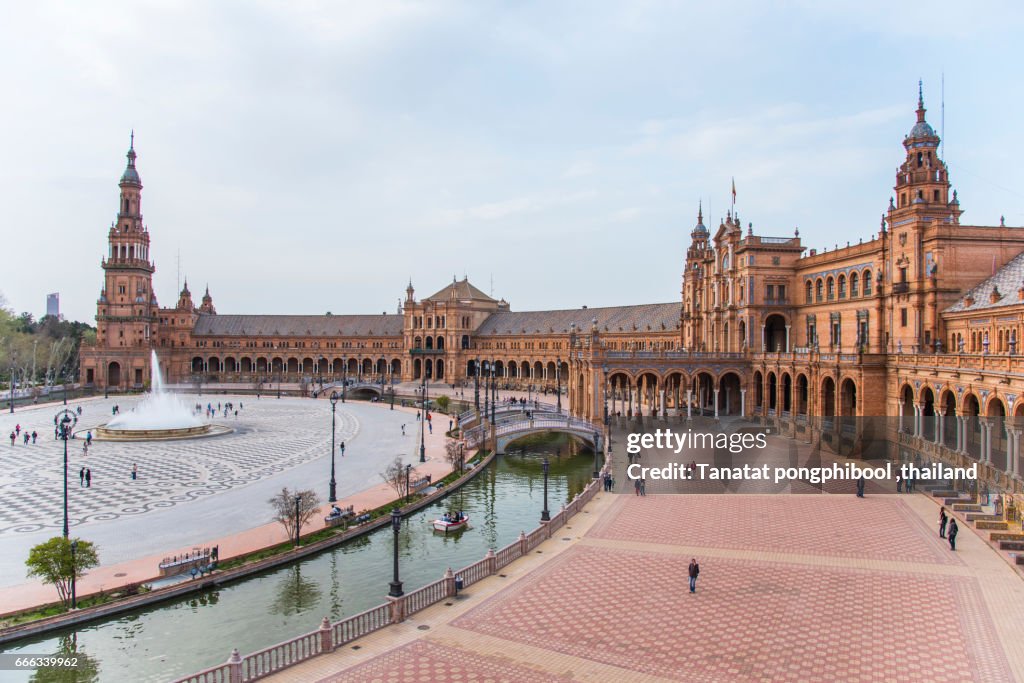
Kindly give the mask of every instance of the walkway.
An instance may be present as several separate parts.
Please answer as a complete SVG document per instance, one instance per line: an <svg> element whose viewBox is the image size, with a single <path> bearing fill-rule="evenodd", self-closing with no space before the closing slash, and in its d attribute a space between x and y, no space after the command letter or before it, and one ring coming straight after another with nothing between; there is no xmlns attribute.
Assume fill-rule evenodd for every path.
<svg viewBox="0 0 1024 683"><path fill-rule="evenodd" d="M749 680L830 681L1024 681L1024 645L1018 635L1024 624L1024 582L974 531L963 527L956 554L935 533L936 505L924 495L769 495L622 495L600 494L563 532L496 576L480 581L456 600L424 610L405 622L270 677L272 681L387 682L492 680L499 681L726 681ZM686 568L692 556L702 564L697 594L686 591Z"/></svg>
<svg viewBox="0 0 1024 683"><path fill-rule="evenodd" d="M95 443L88 456L81 456L81 441L69 441L72 535L98 543L102 565L91 571L78 584L79 596L154 579L161 558L199 547L219 545L222 560L285 541L285 532L278 523L266 523L271 516L266 500L283 486L315 488L324 502L323 514L315 516L305 531L320 529L329 507L326 502L329 473L329 402L323 401L204 395L204 401L241 401L246 405L239 417L216 420L239 429L235 435L188 441L139 444ZM4 501L8 523L0 533L0 613L9 613L56 600L55 590L36 581L25 582L24 560L31 545L60 534L60 480L63 444L52 439L52 425L48 440L41 438L36 446L0 444L0 460L8 466L0 478L0 500ZM396 454L415 465L418 472L438 480L452 470L443 455L448 416L434 413L435 433L426 435L427 464L418 463L419 437L415 409L360 402L338 404L337 442L347 441L346 457L336 457L339 505L357 510L374 508L396 497L378 474ZM42 433L56 408L47 406L0 417L0 430L10 430L16 422ZM135 400L122 397L84 402L83 424L98 423L116 401L124 408ZM76 474L83 462L93 469L93 488L81 488ZM140 478L133 482L127 475L134 460L139 463Z"/></svg>

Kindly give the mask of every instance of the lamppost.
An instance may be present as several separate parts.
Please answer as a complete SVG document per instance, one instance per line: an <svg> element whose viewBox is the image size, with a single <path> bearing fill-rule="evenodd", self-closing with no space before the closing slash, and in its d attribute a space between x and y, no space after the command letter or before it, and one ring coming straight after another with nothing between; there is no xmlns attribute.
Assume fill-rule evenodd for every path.
<svg viewBox="0 0 1024 683"><path fill-rule="evenodd" d="M330 401L332 409L332 427L331 450L331 476L329 486L329 502L336 502L335 454L336 412L336 405L340 396L333 390L330 396Z"/></svg>
<svg viewBox="0 0 1024 683"><path fill-rule="evenodd" d="M68 539L69 533L68 504L68 450L67 445L68 439L73 435L73 430L77 423L77 416L72 410L64 409L56 414L55 421L59 427L59 434L64 443L63 480L63 537Z"/></svg>
<svg viewBox="0 0 1024 683"><path fill-rule="evenodd" d="M495 419L497 396L497 388L496 361L491 361L491 388L492 392L491 401L491 425L495 426Z"/></svg>
<svg viewBox="0 0 1024 683"><path fill-rule="evenodd" d="M609 367L605 362L602 366L604 377L604 385L603 389L604 399L604 423L607 431L609 423L608 398L608 379Z"/></svg>
<svg viewBox="0 0 1024 683"><path fill-rule="evenodd" d="M489 398L490 394L489 385L489 378L490 366L489 361L484 360L482 364L483 376L484 408L483 421L486 422L489 416Z"/></svg>
<svg viewBox="0 0 1024 683"><path fill-rule="evenodd" d="M394 597L400 597L404 594L402 588L402 583L399 578L399 533L401 529L402 518L399 510L396 506L391 513L391 520L394 537L393 562L393 580L390 584L389 596Z"/></svg>
<svg viewBox="0 0 1024 683"><path fill-rule="evenodd" d="M561 357L555 358L555 381L557 385L555 392L558 402L558 412L562 413L562 361Z"/></svg>
<svg viewBox="0 0 1024 683"><path fill-rule="evenodd" d="M543 476L544 480L544 505L541 514L541 521L550 521L550 516L548 506L548 483L549 469L550 465L547 457L545 457L542 463Z"/></svg>
<svg viewBox="0 0 1024 683"><path fill-rule="evenodd" d="M76 555L78 544L77 539L71 541L70 547L71 551L71 609L77 609L76 584Z"/></svg>
<svg viewBox="0 0 1024 683"><path fill-rule="evenodd" d="M425 463L425 435L427 418L426 403L426 375L425 371L421 373L421 400L422 404L421 415L421 434L420 457L420 462Z"/></svg>
<svg viewBox="0 0 1024 683"><path fill-rule="evenodd" d="M10 377L9 375L10 383L10 399L9 410L10 414L14 414L15 390L15 354L11 353Z"/></svg>
<svg viewBox="0 0 1024 683"><path fill-rule="evenodd" d="M323 389L322 368L322 362L324 359L322 355L319 355L317 362L317 368L319 381L319 385L321 390Z"/></svg>
<svg viewBox="0 0 1024 683"><path fill-rule="evenodd" d="M478 414L479 413L480 407L480 394L479 377L481 366L479 358L474 361L470 361L474 363L474 398L475 408Z"/></svg>
<svg viewBox="0 0 1024 683"><path fill-rule="evenodd" d="M408 504L411 498L410 495L410 474L412 466L410 462L405 468L406 480L405 493L406 503Z"/></svg>
<svg viewBox="0 0 1024 683"><path fill-rule="evenodd" d="M295 546L299 548L300 542L300 509L301 495L296 494L294 498L295 506Z"/></svg>
<svg viewBox="0 0 1024 683"><path fill-rule="evenodd" d="M594 459L593 478L595 479L600 476L599 455L600 447L600 435L596 430L593 434Z"/></svg>
<svg viewBox="0 0 1024 683"><path fill-rule="evenodd" d="M459 461L459 469L460 475L464 470L464 453L465 443L461 441L458 445Z"/></svg>

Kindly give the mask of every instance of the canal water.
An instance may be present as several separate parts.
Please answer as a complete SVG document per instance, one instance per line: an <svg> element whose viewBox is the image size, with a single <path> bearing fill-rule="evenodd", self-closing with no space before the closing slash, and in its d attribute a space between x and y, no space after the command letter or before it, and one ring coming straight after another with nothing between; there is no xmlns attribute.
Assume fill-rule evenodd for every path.
<svg viewBox="0 0 1024 683"><path fill-rule="evenodd" d="M43 682L168 681L226 661L233 647L246 654L316 629L325 614L334 621L385 602L392 574L393 532L388 526L329 551L226 586L35 639L12 643L0 652L33 654L74 653L81 663L76 675L66 671L0 671L0 680ZM563 439L535 443L496 459L461 490L407 518L399 537L401 579L406 592L441 578L446 568L458 569L483 558L489 548L501 548L537 526L543 504L542 458L549 456L549 503L552 513L588 485L593 467L592 451L571 457L568 443ZM446 536L432 530L431 522L447 510L463 510L470 516L470 529Z"/></svg>

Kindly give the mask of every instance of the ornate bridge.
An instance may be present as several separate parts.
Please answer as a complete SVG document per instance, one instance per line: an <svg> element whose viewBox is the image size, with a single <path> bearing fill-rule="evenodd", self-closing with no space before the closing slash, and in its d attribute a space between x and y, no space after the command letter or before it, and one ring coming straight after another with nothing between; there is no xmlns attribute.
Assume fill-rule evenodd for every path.
<svg viewBox="0 0 1024 683"><path fill-rule="evenodd" d="M496 453L503 454L508 444L525 436L546 433L564 433L578 438L596 449L601 449L602 437L599 428L589 421L562 413L546 413L532 412L533 418L528 418L521 411L514 414L507 414L493 425L485 421L466 430L465 435L468 443L473 446L481 445L492 439Z"/></svg>
<svg viewBox="0 0 1024 683"><path fill-rule="evenodd" d="M381 382L359 381L355 381L349 380L346 387L344 381L336 381L322 384L323 386L316 385L312 393L313 398L329 396L332 391L336 391L350 395L356 392L367 392L372 393L381 398L389 391L390 384L381 385Z"/></svg>

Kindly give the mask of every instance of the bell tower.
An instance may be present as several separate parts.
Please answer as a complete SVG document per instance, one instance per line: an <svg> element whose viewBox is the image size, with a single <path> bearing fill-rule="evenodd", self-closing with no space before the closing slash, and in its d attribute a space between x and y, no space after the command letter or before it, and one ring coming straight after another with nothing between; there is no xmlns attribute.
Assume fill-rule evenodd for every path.
<svg viewBox="0 0 1024 683"><path fill-rule="evenodd" d="M152 278L155 268L149 257L150 236L142 221L141 204L142 183L136 167L136 155L132 133L127 165L119 181L120 191L118 213L108 232L108 254L101 264L104 271L104 285L97 303L97 349L111 358L106 358L97 378L97 382L112 387L130 388L143 385L149 376L149 348L157 317L157 301L152 289Z"/></svg>

